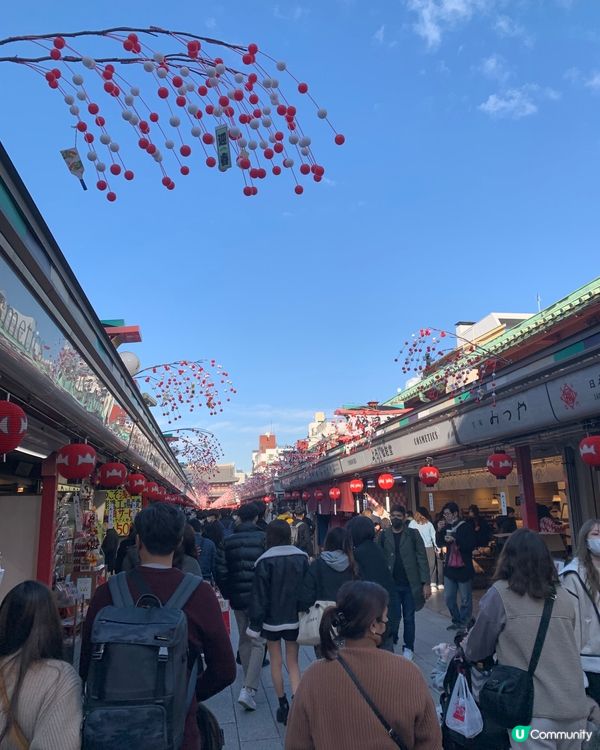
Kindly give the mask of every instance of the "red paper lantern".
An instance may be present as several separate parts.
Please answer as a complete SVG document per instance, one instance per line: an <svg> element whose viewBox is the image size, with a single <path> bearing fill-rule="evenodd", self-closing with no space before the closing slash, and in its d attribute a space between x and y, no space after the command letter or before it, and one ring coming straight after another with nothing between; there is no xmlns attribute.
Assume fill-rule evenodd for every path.
<svg viewBox="0 0 600 750"><path fill-rule="evenodd" d="M23 409L13 402L7 401L0 401L0 454L4 454L14 450L19 446L26 434L28 425L27 416Z"/></svg>
<svg viewBox="0 0 600 750"><path fill-rule="evenodd" d="M378 480L378 486L383 490L387 491L393 488L394 484L394 479L392 475L388 473L384 473L379 476L377 482Z"/></svg>
<svg viewBox="0 0 600 750"><path fill-rule="evenodd" d="M98 473L98 481L101 487L108 488L115 488L121 486L125 482L127 475L127 469L125 465L119 462L111 462L101 466Z"/></svg>
<svg viewBox="0 0 600 750"><path fill-rule="evenodd" d="M302 493L302 500L306 502L311 499L311 494L309 491L305 491L303 492Z"/></svg>
<svg viewBox="0 0 600 750"><path fill-rule="evenodd" d="M157 499L164 502L166 499L168 493L167 492L166 488L158 484L158 488L156 493L157 497Z"/></svg>
<svg viewBox="0 0 600 750"><path fill-rule="evenodd" d="M144 495L147 499L152 500L158 500L160 497L158 484L155 482L147 482L145 490Z"/></svg>
<svg viewBox="0 0 600 750"><path fill-rule="evenodd" d="M132 473L134 474L129 474L125 482L126 488L130 495L138 495L145 494L146 484L146 480L145 476L139 473Z"/></svg>
<svg viewBox="0 0 600 750"><path fill-rule="evenodd" d="M489 472L499 479L504 479L513 471L513 459L506 453L504 452L492 453L488 458L486 466Z"/></svg>
<svg viewBox="0 0 600 750"><path fill-rule="evenodd" d="M88 444L74 443L62 447L58 452L56 460L56 466L59 474L69 480L80 480L89 477L92 473L96 465L97 455L95 449Z"/></svg>
<svg viewBox="0 0 600 750"><path fill-rule="evenodd" d="M324 494L321 490L317 490L314 494L314 498L319 502L321 502L324 498Z"/></svg>
<svg viewBox="0 0 600 750"><path fill-rule="evenodd" d="M594 435L582 439L579 445L580 456L583 462L595 468L600 468L600 436Z"/></svg>
<svg viewBox="0 0 600 750"><path fill-rule="evenodd" d="M263 498L263 502L266 504L270 503L272 500L271 496L267 494Z"/></svg>
<svg viewBox="0 0 600 750"><path fill-rule="evenodd" d="M438 469L434 466L423 466L419 471L419 478L422 483L429 487L433 487L439 481L440 477L440 473Z"/></svg>
<svg viewBox="0 0 600 750"><path fill-rule="evenodd" d="M363 492L364 486L364 482L360 479L353 479L350 483L350 489L353 494L357 494Z"/></svg>
<svg viewBox="0 0 600 750"><path fill-rule="evenodd" d="M330 499L334 502L336 502L340 499L341 495L341 490L337 487L332 487L329 491L328 495Z"/></svg>
<svg viewBox="0 0 600 750"><path fill-rule="evenodd" d="M301 495L299 491L293 491L292 494L292 499L296 500L299 499L300 499Z"/></svg>

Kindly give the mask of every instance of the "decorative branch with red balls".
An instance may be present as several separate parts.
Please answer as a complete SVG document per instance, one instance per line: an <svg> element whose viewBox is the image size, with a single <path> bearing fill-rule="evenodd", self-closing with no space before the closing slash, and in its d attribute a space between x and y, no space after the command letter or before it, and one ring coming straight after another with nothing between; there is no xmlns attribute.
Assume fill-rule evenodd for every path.
<svg viewBox="0 0 600 750"><path fill-rule="evenodd" d="M238 168L243 181L243 195L256 196L259 182L271 175L290 174L295 194L303 194L302 178L311 178L317 183L322 181L326 170L314 153L311 136L304 129L298 117L299 100L309 101L315 115L330 127L335 144L342 146L346 138L333 127L326 112L313 97L307 84L294 76L283 61L277 61L253 43L245 47L185 32L170 31L156 27L140 28L120 27L107 29L12 37L0 40L0 46L17 45L20 53L25 44L38 50L38 54L1 56L0 61L26 66L45 80L49 88L61 94L72 117L76 135L83 137L87 150L84 159L75 151L75 165L67 163L73 174L81 180L86 160L96 174L96 186L111 202L117 199L117 180L134 181L135 160L116 137L124 122L130 139L156 166L162 183L167 190L175 189L175 172L184 177L203 162L210 169ZM93 39L99 48L103 43L120 46L120 55L92 56L73 46ZM300 97L297 103L280 87L279 75L291 78ZM172 49L157 49L159 40Z"/></svg>

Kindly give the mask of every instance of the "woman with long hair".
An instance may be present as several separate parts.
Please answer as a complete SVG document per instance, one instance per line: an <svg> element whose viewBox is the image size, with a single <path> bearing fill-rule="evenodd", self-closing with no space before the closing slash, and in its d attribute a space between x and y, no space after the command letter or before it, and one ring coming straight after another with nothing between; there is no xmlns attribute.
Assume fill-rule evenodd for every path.
<svg viewBox="0 0 600 750"><path fill-rule="evenodd" d="M288 719L289 705L284 686L283 673L282 639L285 644L285 660L290 680L293 698L300 680L300 670L298 662L299 647L297 641L299 631L298 592L308 567L308 554L291 544L291 527L287 521L277 520L268 524L266 536L267 551L257 559L248 616L250 624L246 632L252 638L266 638L271 665L271 674L279 705L276 715L277 721L285 725Z"/></svg>
<svg viewBox="0 0 600 750"><path fill-rule="evenodd" d="M42 750L79 750L81 743L80 733L82 720L81 683L76 671L63 659L62 629L58 611L49 589L37 581L25 581L11 590L0 607L0 747L9 750L25 750L30 747Z"/></svg>
<svg viewBox="0 0 600 750"><path fill-rule="evenodd" d="M373 711L353 680L358 683L403 745L414 750L440 750L441 735L434 705L423 675L414 664L378 648L387 632L388 595L385 589L373 582L355 581L344 584L339 591L335 607L325 610L320 626L321 648L324 659L314 662L303 676L292 707L285 743L285 750L331 750L335 748L360 748L364 750L391 750L399 746ZM345 645L341 648L337 645L341 640Z"/></svg>
<svg viewBox="0 0 600 750"><path fill-rule="evenodd" d="M430 573L430 582L432 590L437 590L438 586L437 567L436 554L440 551L436 542L436 532L431 519L430 513L424 506L420 506L414 515L414 519L409 523L409 527L418 530L424 542Z"/></svg>
<svg viewBox="0 0 600 750"><path fill-rule="evenodd" d="M496 653L498 664L528 670L546 599L554 598L549 625L537 667L533 675L534 692L532 725L538 730L556 732L577 732L585 729L591 703L585 694L583 674L576 642L576 618L570 594L559 584L553 560L543 539L537 532L524 528L516 531L507 539L499 558L495 575L495 583L481 599L478 616L465 644L465 656L470 662L482 661ZM580 746L566 740L554 740L549 744L540 743L540 747L568 750ZM519 743L511 738L512 747L519 748Z"/></svg>
<svg viewBox="0 0 600 750"><path fill-rule="evenodd" d="M194 529L188 522L184 528L183 538L175 551L173 559L173 566L185 573L189 573L202 578L202 572L198 560L196 546Z"/></svg>
<svg viewBox="0 0 600 750"><path fill-rule="evenodd" d="M577 555L569 565L565 567L561 573L561 580L564 587L571 595L575 609L576 621L575 635L582 666L587 678L587 693L600 705L600 519L592 519L585 522L581 528L578 538Z"/></svg>

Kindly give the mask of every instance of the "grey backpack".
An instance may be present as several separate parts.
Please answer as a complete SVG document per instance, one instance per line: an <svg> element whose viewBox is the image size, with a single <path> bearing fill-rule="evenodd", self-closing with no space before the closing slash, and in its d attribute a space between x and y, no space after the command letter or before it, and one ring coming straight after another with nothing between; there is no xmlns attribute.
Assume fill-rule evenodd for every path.
<svg viewBox="0 0 600 750"><path fill-rule="evenodd" d="M135 569L129 573L121 573L108 579L113 604L100 610L94 621L91 634L92 652L85 693L83 740L83 750L114 750L121 747L130 750L179 750L182 744L186 717L193 698L198 670L197 662L188 681L188 635L187 618L182 609L202 580L188 573L165 606L151 591L139 570ZM130 575L141 595L138 601L134 602L127 583Z"/></svg>

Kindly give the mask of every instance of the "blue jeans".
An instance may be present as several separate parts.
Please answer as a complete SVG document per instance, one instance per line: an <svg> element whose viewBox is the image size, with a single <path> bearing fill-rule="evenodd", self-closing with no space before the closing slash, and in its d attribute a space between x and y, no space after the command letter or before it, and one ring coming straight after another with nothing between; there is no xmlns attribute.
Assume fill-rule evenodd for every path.
<svg viewBox="0 0 600 750"><path fill-rule="evenodd" d="M472 614L472 581L461 582L457 582L444 575L444 589L445 601L452 618L454 624L466 625L471 620ZM460 591L461 602L460 611L457 605L457 596Z"/></svg>
<svg viewBox="0 0 600 750"><path fill-rule="evenodd" d="M396 611L390 614L390 621L393 625L394 629L393 633L394 641L397 640L399 626L402 619L404 620L403 637L403 641L404 647L414 651L415 635L415 604L413 594L409 585L395 585L396 596L393 605Z"/></svg>

